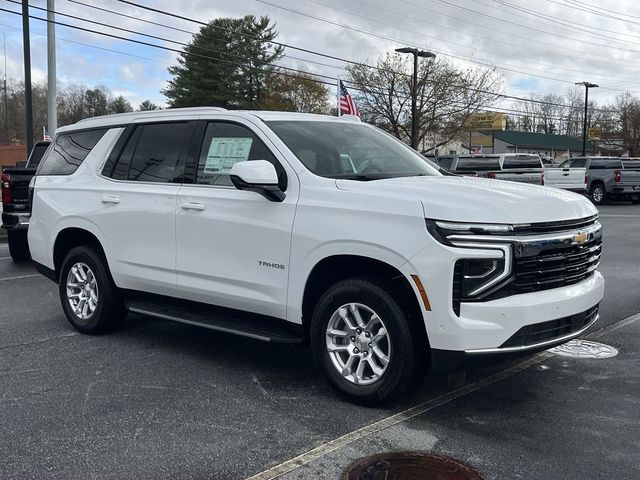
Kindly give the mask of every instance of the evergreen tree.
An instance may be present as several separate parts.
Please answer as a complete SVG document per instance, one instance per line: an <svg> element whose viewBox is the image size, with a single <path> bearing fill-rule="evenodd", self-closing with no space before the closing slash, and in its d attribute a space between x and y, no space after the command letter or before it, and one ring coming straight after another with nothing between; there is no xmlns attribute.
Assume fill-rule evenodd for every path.
<svg viewBox="0 0 640 480"><path fill-rule="evenodd" d="M123 113L132 112L133 109L129 101L124 97L120 95L109 102L109 113Z"/></svg>
<svg viewBox="0 0 640 480"><path fill-rule="evenodd" d="M159 110L160 108L159 106L150 101L150 100L147 99L140 103L138 111L142 111Z"/></svg>
<svg viewBox="0 0 640 480"><path fill-rule="evenodd" d="M171 107L206 106L216 106L234 109L248 109L255 108L259 105L269 73L274 70L274 63L283 55L283 47L269 43L277 37L277 32L267 16L257 18L251 14L241 18L217 18L201 28L178 58L178 65L170 67L169 71L173 76L162 93L168 97Z"/></svg>

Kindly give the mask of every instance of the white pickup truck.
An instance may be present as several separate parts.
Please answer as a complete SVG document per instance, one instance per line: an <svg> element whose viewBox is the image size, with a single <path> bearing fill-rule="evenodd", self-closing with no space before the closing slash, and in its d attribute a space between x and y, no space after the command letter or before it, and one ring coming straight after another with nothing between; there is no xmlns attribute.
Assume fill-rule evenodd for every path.
<svg viewBox="0 0 640 480"><path fill-rule="evenodd" d="M545 168L544 173L544 185L572 191L579 193L586 193L587 188L586 175L586 168L587 158L581 157L565 160L559 167Z"/></svg>
<svg viewBox="0 0 640 480"><path fill-rule="evenodd" d="M539 185L543 184L543 174L544 170L541 158L536 154L523 154L513 153L511 154L484 154L461 155L453 160L448 170L454 173L469 176L481 177Z"/></svg>

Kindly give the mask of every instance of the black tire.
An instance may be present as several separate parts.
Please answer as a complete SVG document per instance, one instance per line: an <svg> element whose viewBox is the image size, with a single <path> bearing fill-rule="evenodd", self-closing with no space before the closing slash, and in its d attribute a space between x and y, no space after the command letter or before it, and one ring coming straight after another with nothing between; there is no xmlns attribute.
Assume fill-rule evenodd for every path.
<svg viewBox="0 0 640 480"><path fill-rule="evenodd" d="M640 202L640 195L631 195L629 198L630 201L634 204L639 204Z"/></svg>
<svg viewBox="0 0 640 480"><path fill-rule="evenodd" d="M11 232L8 232L8 240L9 252L12 259L17 262L27 261L31 258L26 231L17 231Z"/></svg>
<svg viewBox="0 0 640 480"><path fill-rule="evenodd" d="M68 252L62 264L59 279L59 293L63 309L68 320L77 330L87 334L98 334L107 332L120 325L126 316L126 311L121 293L114 283L105 258L97 249L90 246L78 246ZM70 271L72 267L84 264L95 278L97 298L93 312L88 318L83 318L75 312L71 305L67 292L67 285ZM70 292L75 293L75 288ZM73 283L82 283L77 281Z"/></svg>
<svg viewBox="0 0 640 480"><path fill-rule="evenodd" d="M329 288L318 301L312 318L310 332L310 342L315 361L320 369L340 395L353 402L365 405L374 405L393 400L406 391L418 385L416 378L424 378L424 360L428 346L427 339L422 336L413 334L407 313L402 309L392 288L381 286L366 278L355 278L338 282ZM389 359L386 369L377 380L368 385L356 384L341 374L334 364L327 347L327 328L332 317L340 307L352 303L362 304L372 310L382 321L388 333ZM356 344L350 336L343 341L352 349ZM346 357L352 355L353 349L349 353L343 352Z"/></svg>
<svg viewBox="0 0 640 480"><path fill-rule="evenodd" d="M597 183L592 187L591 192L591 199L593 203L597 205L601 205L604 201L606 197L606 191L603 184Z"/></svg>

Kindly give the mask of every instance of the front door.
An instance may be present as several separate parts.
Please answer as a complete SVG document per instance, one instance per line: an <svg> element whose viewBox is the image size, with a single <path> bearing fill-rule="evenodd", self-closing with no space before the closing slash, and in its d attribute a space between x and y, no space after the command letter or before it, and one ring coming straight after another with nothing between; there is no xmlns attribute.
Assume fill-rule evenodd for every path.
<svg viewBox="0 0 640 480"><path fill-rule="evenodd" d="M176 208L176 260L177 282L183 298L285 319L291 235L298 193L297 177L281 156L277 156L272 144L256 125L244 121L219 119L202 125L202 139L193 155L193 184L183 184L179 190ZM273 202L254 192L237 190L231 183L229 172L234 163L254 160L267 160L275 165L280 178L280 186L287 193L284 202Z"/></svg>

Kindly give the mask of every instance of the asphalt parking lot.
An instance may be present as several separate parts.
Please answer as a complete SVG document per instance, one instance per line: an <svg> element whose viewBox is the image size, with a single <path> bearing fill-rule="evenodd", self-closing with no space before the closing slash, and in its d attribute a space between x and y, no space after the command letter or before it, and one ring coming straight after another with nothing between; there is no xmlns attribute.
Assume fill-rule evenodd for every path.
<svg viewBox="0 0 640 480"><path fill-rule="evenodd" d="M8 258L7 244L0 244L0 478L121 479L239 479L243 478L338 479L348 464L367 454L399 450L427 450L454 457L473 467L486 479L640 479L640 338L640 205L618 204L601 207L601 222L605 228L603 257L600 269L608 282L599 323L590 334L621 351L614 359L588 360L545 355L522 362L471 373L464 388L449 388L444 377L430 376L416 392L385 408L362 408L340 400L319 375L306 348L268 344L132 314L124 328L108 336L92 337L76 333L63 316L55 284L37 274L31 264L16 264Z"/></svg>

